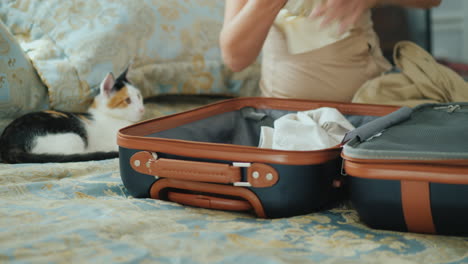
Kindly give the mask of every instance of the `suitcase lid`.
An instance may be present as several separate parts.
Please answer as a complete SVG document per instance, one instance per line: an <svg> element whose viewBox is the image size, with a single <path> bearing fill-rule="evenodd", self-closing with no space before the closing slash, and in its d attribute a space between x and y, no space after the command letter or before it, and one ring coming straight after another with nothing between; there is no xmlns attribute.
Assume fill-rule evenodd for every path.
<svg viewBox="0 0 468 264"><path fill-rule="evenodd" d="M347 159L386 160L398 160L420 162L447 160L460 160L461 164L467 164L468 160L468 102L439 104L424 104L411 109L405 107L389 115L377 119L357 129L345 138L348 140L343 149L343 156Z"/></svg>

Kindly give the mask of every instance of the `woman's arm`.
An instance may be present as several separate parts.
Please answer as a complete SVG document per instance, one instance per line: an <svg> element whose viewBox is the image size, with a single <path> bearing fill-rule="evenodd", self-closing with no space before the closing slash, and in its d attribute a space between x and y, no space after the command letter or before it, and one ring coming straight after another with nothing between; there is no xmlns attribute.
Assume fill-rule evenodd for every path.
<svg viewBox="0 0 468 264"><path fill-rule="evenodd" d="M226 0L224 24L220 36L220 43L223 60L228 67L234 71L241 71L252 63L256 59L260 52L267 35L278 13L288 0Z"/></svg>

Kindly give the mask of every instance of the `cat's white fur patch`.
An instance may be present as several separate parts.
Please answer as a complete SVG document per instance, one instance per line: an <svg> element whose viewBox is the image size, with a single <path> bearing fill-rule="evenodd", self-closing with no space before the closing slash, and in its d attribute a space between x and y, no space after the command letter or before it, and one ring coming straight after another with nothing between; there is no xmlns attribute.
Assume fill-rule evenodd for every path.
<svg viewBox="0 0 468 264"><path fill-rule="evenodd" d="M129 121L120 119L105 115L95 114L93 118L96 120L89 124L85 124L87 129L88 135L88 143L89 147L85 152L110 151L118 151L117 138L117 134L119 129L134 123Z"/></svg>
<svg viewBox="0 0 468 264"><path fill-rule="evenodd" d="M93 115L92 122L85 123L87 134L88 132L88 144L89 148L85 151L87 152L106 151L118 151L117 138L117 134L119 130L140 120L144 113L144 104L140 93L138 89L130 84L126 84L128 95L132 103L124 108L109 108L108 105L110 98L103 93L99 94L95 99L95 107L90 109L89 112Z"/></svg>
<svg viewBox="0 0 468 264"><path fill-rule="evenodd" d="M82 138L78 135L74 133L64 133L60 134L50 134L43 136L38 136L35 141L34 145L31 152L37 154L62 154L67 155L76 153L85 152L85 144ZM63 147L66 146L66 148Z"/></svg>

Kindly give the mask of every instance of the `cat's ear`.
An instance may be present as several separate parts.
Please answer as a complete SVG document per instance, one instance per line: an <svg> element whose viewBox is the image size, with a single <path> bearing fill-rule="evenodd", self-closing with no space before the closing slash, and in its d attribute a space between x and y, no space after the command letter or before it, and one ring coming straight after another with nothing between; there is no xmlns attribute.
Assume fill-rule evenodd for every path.
<svg viewBox="0 0 468 264"><path fill-rule="evenodd" d="M127 80L127 76L129 68L128 66L118 77L117 80L117 82L124 82L129 83L128 78Z"/></svg>
<svg viewBox="0 0 468 264"><path fill-rule="evenodd" d="M115 84L115 80L113 75L112 73L108 73L102 82L100 86L100 90L101 94L103 94L107 96L110 95L113 88Z"/></svg>

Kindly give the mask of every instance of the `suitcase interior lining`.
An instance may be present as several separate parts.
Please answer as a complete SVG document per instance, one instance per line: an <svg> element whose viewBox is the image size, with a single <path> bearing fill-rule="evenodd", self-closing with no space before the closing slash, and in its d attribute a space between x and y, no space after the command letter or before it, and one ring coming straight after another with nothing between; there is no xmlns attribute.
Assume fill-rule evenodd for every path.
<svg viewBox="0 0 468 264"><path fill-rule="evenodd" d="M287 114L294 113L298 111L292 111L272 109L256 109L252 107L247 107L239 110L224 113L208 117L197 121L184 124L174 128L147 135L146 137L153 137L182 140L226 144L230 144L246 146L258 146L260 135L260 130L261 126L268 126L273 127L273 121ZM356 128L377 118L376 116L344 115Z"/></svg>

